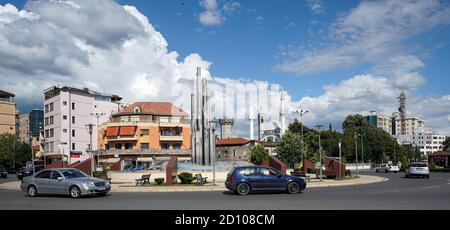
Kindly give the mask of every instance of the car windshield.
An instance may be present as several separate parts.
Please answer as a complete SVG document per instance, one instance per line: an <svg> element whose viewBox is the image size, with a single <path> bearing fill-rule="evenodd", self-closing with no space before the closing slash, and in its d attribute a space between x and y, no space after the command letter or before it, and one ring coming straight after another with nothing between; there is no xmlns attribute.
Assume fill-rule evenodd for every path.
<svg viewBox="0 0 450 230"><path fill-rule="evenodd" d="M60 171L64 176L64 177L68 179L77 178L83 178L88 176L82 172L78 170L60 170Z"/></svg>
<svg viewBox="0 0 450 230"><path fill-rule="evenodd" d="M427 167L427 165L423 163L414 163L416 164L412 164L411 167Z"/></svg>

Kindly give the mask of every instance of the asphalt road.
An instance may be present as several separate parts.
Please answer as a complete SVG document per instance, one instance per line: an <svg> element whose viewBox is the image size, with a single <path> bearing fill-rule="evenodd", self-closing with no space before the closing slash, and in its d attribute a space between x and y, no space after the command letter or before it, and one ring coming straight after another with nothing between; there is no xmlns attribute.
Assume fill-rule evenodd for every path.
<svg viewBox="0 0 450 230"><path fill-rule="evenodd" d="M430 179L416 179L404 178L404 173L390 174L381 173L376 175L387 177L389 181L375 184L322 188L307 188L302 194L292 195L282 193L262 194L253 194L246 196L233 195L227 192L179 192L157 193L112 193L105 197L91 197L79 199L72 199L68 197L50 196L31 198L19 191L0 190L0 209L20 209L31 210L40 209L75 210L80 209L99 210L119 210L142 209L149 210L153 209L188 210L204 209L213 210L230 209L249 210L286 209L317 209L322 210L345 209L352 209L375 210L380 209L399 210L410 209L414 210L441 209L450 210L450 173L431 173ZM10 180L15 180L14 175L7 179L0 179L0 183ZM374 174L369 171L362 174Z"/></svg>

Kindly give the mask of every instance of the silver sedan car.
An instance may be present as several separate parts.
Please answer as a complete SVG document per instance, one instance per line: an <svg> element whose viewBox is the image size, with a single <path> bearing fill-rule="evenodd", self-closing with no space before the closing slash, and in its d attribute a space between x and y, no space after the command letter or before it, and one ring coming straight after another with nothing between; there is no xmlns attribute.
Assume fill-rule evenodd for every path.
<svg viewBox="0 0 450 230"><path fill-rule="evenodd" d="M111 187L110 183L107 181L102 179L90 177L80 170L72 168L56 168L50 169L43 170L29 177L24 177L21 186L21 191L28 193L29 197L34 197L40 194L50 194L69 195L74 198L80 198L81 196L94 194L105 195L110 191Z"/></svg>

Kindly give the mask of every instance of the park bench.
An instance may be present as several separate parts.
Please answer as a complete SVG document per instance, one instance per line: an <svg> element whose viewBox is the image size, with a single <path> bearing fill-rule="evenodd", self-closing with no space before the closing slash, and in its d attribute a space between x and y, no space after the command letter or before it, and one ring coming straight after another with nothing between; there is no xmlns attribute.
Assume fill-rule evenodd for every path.
<svg viewBox="0 0 450 230"><path fill-rule="evenodd" d="M337 178L338 176L338 171L328 170L323 170L322 173L322 177L333 179ZM316 178L319 179L320 179L320 171L317 171L316 174Z"/></svg>
<svg viewBox="0 0 450 230"><path fill-rule="evenodd" d="M196 176L196 181L197 185L202 185L207 183L207 178L209 177L203 177L201 176L203 175L199 174L194 175Z"/></svg>
<svg viewBox="0 0 450 230"><path fill-rule="evenodd" d="M302 171L298 169L293 169L295 170L291 171L291 175L297 177L301 177L306 178L309 182L310 180L310 176L307 175Z"/></svg>
<svg viewBox="0 0 450 230"><path fill-rule="evenodd" d="M140 179L135 179L136 183L136 187L138 184L142 184L142 185L146 183L150 183L150 180L151 174L145 174L143 175L142 175Z"/></svg>

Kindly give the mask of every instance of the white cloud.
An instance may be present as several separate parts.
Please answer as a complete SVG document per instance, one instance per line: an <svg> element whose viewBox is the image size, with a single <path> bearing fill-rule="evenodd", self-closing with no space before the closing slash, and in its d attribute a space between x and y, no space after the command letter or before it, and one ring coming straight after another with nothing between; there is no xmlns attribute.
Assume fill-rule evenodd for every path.
<svg viewBox="0 0 450 230"><path fill-rule="evenodd" d="M319 14L324 12L324 9L323 4L324 4L322 0L306 0L307 4L307 5L312 12L316 14Z"/></svg>
<svg viewBox="0 0 450 230"><path fill-rule="evenodd" d="M256 17L255 21L256 19L256 24L262 24L264 21L264 17L260 16Z"/></svg>
<svg viewBox="0 0 450 230"><path fill-rule="evenodd" d="M199 20L202 25L207 26L214 26L222 24L226 19L227 18L223 15L226 13L230 13L237 12L240 10L241 6L239 2L227 1L222 7L217 0L200 0L199 4L204 10L198 17Z"/></svg>
<svg viewBox="0 0 450 230"><path fill-rule="evenodd" d="M321 42L321 46L315 46L311 48L306 44L297 49L292 50L285 58L283 63L275 67L279 71L301 74L308 74L343 68L363 63L373 64L386 59L398 56L410 55L414 50L408 44L409 39L419 34L450 23L450 8L448 4L441 3L437 0L423 1L415 1L411 0L397 1L381 0L379 1L363 1L357 7L338 17L334 23L330 26L328 39Z"/></svg>

